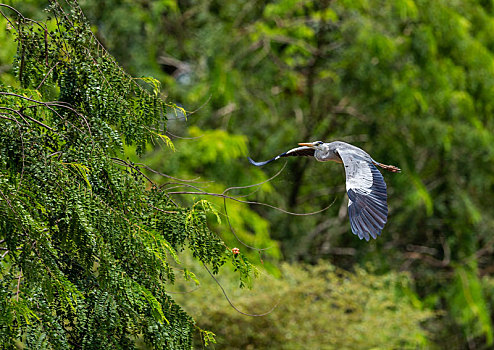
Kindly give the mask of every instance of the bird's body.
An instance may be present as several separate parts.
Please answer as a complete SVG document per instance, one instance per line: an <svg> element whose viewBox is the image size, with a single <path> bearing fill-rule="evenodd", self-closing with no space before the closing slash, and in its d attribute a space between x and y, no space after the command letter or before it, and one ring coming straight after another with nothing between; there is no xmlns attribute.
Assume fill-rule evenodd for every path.
<svg viewBox="0 0 494 350"><path fill-rule="evenodd" d="M387 220L388 211L387 204L387 192L384 180L376 165L392 172L397 172L401 170L394 166L382 164L373 160L371 156L361 149L348 143L337 141L327 143L318 141L311 143L299 143L300 147L294 148L265 162L256 162L249 158L252 165L261 166L283 157L294 156L312 156L317 160L323 162L332 161L344 164L346 176L346 188L349 199L348 210L352 232L361 239L378 238Z"/></svg>

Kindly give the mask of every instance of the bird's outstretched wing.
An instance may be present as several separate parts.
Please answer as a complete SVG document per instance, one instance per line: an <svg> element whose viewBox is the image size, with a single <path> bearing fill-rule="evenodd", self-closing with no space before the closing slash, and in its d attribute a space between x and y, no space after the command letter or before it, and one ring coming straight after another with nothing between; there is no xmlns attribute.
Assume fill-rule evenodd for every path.
<svg viewBox="0 0 494 350"><path fill-rule="evenodd" d="M271 159L266 161L261 162L257 162L253 161L249 156L248 158L249 162L254 165L257 166L262 166L269 163L282 157L295 156L314 156L315 149L314 151L314 149L310 147L303 146L301 147L294 148Z"/></svg>
<svg viewBox="0 0 494 350"><path fill-rule="evenodd" d="M365 156L361 155L355 150L337 150L344 164L346 176L346 188L349 199L348 210L352 232L361 239L369 240L369 235L375 239L381 232L387 220L388 210L386 185L382 175L372 163Z"/></svg>

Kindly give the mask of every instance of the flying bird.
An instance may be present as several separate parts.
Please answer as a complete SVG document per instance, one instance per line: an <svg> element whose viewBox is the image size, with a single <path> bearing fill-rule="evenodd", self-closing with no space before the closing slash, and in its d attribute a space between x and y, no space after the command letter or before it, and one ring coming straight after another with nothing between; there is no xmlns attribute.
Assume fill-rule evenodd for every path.
<svg viewBox="0 0 494 350"><path fill-rule="evenodd" d="M369 241L370 237L376 239L381 232L387 220L388 213L387 198L387 188L382 175L376 167L377 166L392 172L401 172L398 167L377 162L371 156L361 149L348 143L338 141L327 143L320 141L309 143L299 143L299 147L294 148L271 159L263 162L255 162L249 157L249 162L256 166L262 166L283 157L296 156L310 156L321 162L332 161L344 164L346 176L346 188L349 199L348 206L348 213L352 232L360 238Z"/></svg>

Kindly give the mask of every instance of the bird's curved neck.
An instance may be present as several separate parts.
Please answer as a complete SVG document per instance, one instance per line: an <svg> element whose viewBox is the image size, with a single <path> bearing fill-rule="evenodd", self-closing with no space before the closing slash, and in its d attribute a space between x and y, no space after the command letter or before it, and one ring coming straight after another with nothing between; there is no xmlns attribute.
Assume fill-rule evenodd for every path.
<svg viewBox="0 0 494 350"><path fill-rule="evenodd" d="M342 161L338 154L335 151L335 150L330 147L326 145L324 145L324 146L320 148L315 150L314 157L319 161L323 162L328 161L332 161L336 162L341 163Z"/></svg>

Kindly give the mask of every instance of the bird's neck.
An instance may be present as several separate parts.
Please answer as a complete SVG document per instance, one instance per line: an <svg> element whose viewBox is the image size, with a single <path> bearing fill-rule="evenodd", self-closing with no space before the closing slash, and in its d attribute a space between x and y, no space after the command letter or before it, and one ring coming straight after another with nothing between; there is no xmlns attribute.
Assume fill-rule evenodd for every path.
<svg viewBox="0 0 494 350"><path fill-rule="evenodd" d="M327 148L322 148L324 149L317 149L314 154L314 156L317 160L322 162L331 161L342 163L342 161L338 154L331 149Z"/></svg>

